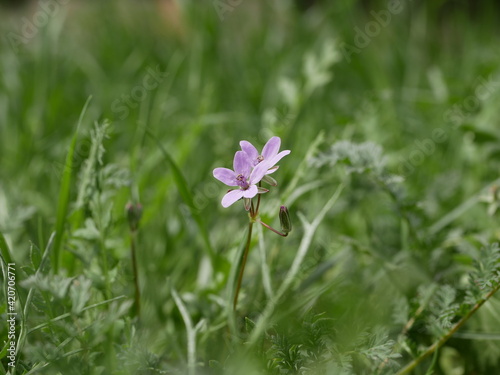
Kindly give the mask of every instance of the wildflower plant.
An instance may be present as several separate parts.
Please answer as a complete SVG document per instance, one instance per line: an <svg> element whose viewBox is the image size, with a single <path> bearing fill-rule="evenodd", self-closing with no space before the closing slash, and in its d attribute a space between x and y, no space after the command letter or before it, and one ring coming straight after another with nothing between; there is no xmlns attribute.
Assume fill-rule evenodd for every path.
<svg viewBox="0 0 500 375"><path fill-rule="evenodd" d="M253 224L257 222L282 237L286 237L292 228L290 217L287 207L280 205L279 214L281 226L281 231L274 228L262 221L259 216L259 210L262 195L271 191L261 186L263 181L272 187L277 186L277 181L269 175L277 171L279 167L277 163L285 156L291 153L290 149L279 152L282 140L274 135L265 145L260 153L250 142L244 140L240 142L241 149L235 153L233 161L233 170L226 168L215 168L213 172L214 177L228 186L236 188L228 191L222 199L221 204L226 208L239 201L243 200L245 210L248 211L249 221L249 229L233 302L233 309L236 310L239 292L250 245Z"/></svg>

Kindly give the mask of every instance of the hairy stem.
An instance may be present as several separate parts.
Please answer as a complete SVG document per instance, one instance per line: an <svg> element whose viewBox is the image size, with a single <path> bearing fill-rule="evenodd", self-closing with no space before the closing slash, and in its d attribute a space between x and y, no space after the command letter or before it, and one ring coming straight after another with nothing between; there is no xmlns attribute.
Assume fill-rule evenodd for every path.
<svg viewBox="0 0 500 375"><path fill-rule="evenodd" d="M249 227L247 239L244 251L239 273L238 280L235 292L233 304L233 310L235 311L236 309L239 293L241 286L243 276L246 263L250 247L251 237L252 233L253 221L249 221Z"/></svg>
<svg viewBox="0 0 500 375"><path fill-rule="evenodd" d="M397 375L402 375L410 373L412 370L426 358L432 354L438 349L445 344L448 339L450 339L453 334L466 323L471 316L488 300L500 289L500 282L481 300L475 304L473 308L461 319L442 337L425 351L397 373Z"/></svg>

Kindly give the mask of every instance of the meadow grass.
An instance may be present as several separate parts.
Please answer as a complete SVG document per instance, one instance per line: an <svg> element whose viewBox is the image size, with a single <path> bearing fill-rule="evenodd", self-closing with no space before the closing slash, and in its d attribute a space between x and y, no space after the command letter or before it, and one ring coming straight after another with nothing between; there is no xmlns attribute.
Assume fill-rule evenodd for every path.
<svg viewBox="0 0 500 375"><path fill-rule="evenodd" d="M17 10L2 9L0 24L0 239L2 270L0 374L494 374L500 369L498 245L499 169L500 48L496 8L487 1L475 16L458 7L452 13L440 3L403 1L398 12L389 13L389 2L371 2L366 10L352 0L323 4L301 13L291 2L181 2L175 28L153 3L125 1L93 2L54 2L57 11L49 12L40 6ZM262 196L260 218L279 229L278 208L288 206L294 229L283 239L255 223L236 311L232 311L236 281L247 237L248 217L240 201L226 209L219 203L227 188L211 176L215 167L230 167L241 140L248 140L260 149L271 136L280 136L283 149L291 150L275 174L278 186ZM10 366L9 351L9 265L15 265L15 366ZM135 283L132 253L136 254L139 291Z"/></svg>

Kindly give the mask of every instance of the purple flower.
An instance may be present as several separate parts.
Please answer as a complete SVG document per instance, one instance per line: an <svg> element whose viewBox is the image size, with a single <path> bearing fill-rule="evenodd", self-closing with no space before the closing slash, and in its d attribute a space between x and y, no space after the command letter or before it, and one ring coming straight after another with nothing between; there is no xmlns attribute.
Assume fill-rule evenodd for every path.
<svg viewBox="0 0 500 375"><path fill-rule="evenodd" d="M214 177L225 184L232 187L239 187L239 189L230 190L223 198L221 203L223 207L228 207L237 201L242 198L250 199L254 197L259 193L259 188L255 185L260 182L269 169L268 163L262 163L253 168L253 163L249 156L244 151L237 151L234 157L233 165L234 171L226 168L215 168L213 172ZM265 189L261 189L260 192L265 192Z"/></svg>
<svg viewBox="0 0 500 375"><path fill-rule="evenodd" d="M265 174L269 174L275 172L279 167L274 165L285 156L290 154L291 150L285 150L278 153L281 144L281 140L278 136L274 136L266 143L261 153L248 141L241 141L240 144L242 150L248 155L251 160L253 166L257 166L259 164L264 161L269 165L268 170Z"/></svg>

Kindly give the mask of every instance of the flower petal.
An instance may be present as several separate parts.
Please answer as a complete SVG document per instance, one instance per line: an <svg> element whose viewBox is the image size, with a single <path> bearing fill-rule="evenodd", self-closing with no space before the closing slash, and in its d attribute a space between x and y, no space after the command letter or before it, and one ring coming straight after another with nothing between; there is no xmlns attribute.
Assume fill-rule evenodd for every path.
<svg viewBox="0 0 500 375"><path fill-rule="evenodd" d="M276 165L274 166L267 171L266 174L267 175L271 174L275 172L279 169L279 166Z"/></svg>
<svg viewBox="0 0 500 375"><path fill-rule="evenodd" d="M245 151L237 151L235 154L233 164L234 170L236 175L242 174L246 179L250 175L251 169L253 166L253 164L250 158Z"/></svg>
<svg viewBox="0 0 500 375"><path fill-rule="evenodd" d="M259 155L258 150L249 142L244 140L240 142L241 149L249 156L253 163L253 164L257 164L257 158Z"/></svg>
<svg viewBox="0 0 500 375"><path fill-rule="evenodd" d="M238 190L233 190L224 195L224 196L221 202L222 206L226 208L228 207L243 197L243 195L244 191L242 190L236 189Z"/></svg>
<svg viewBox="0 0 500 375"><path fill-rule="evenodd" d="M270 159L277 155L280 147L281 141L280 137L274 136L266 143L262 151L262 156L263 156L265 160Z"/></svg>
<svg viewBox="0 0 500 375"><path fill-rule="evenodd" d="M283 157L291 153L291 151L289 150L284 150L275 156L271 159L269 160L270 168L274 167L274 165L280 161Z"/></svg>
<svg viewBox="0 0 500 375"><path fill-rule="evenodd" d="M247 190L243 190L243 197L246 198L251 198L255 197L258 193L258 189L256 185L251 185Z"/></svg>
<svg viewBox="0 0 500 375"><path fill-rule="evenodd" d="M235 176L236 178L234 171L231 170L226 168L215 168L213 171L213 175L214 177L228 186L238 186L237 182Z"/></svg>
<svg viewBox="0 0 500 375"><path fill-rule="evenodd" d="M264 176L267 172L269 168L269 163L265 160L255 166L255 167L251 173L249 180L250 185L252 185L256 184L261 181Z"/></svg>

